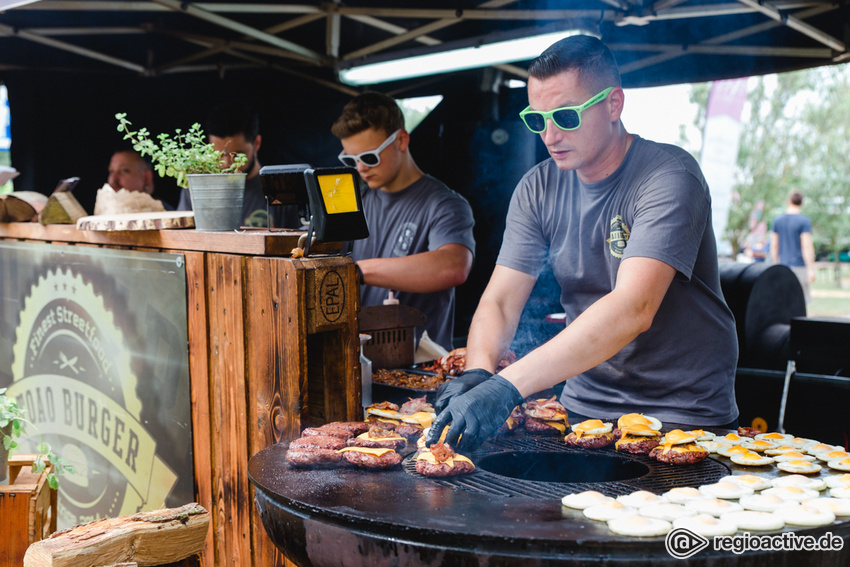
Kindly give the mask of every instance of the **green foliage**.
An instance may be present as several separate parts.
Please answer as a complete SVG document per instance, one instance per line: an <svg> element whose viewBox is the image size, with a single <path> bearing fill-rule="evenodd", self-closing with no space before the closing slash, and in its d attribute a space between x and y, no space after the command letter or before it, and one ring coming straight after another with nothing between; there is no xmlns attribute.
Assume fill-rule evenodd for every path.
<svg viewBox="0 0 850 567"><path fill-rule="evenodd" d="M12 424L9 434L1 433L4 450L11 452L19 446L16 440L26 433L26 425L35 426L24 417L26 410L20 408L15 400L5 395L7 388L0 388L0 430ZM53 489L57 489L59 484L58 477L66 473L73 474L74 468L54 452L48 443L41 440L36 449L37 455L32 467L33 472L41 473L46 469L48 462L54 466L54 472L48 474L47 478L49 486Z"/></svg>
<svg viewBox="0 0 850 567"><path fill-rule="evenodd" d="M787 197L793 190L804 193L803 213L811 217L816 248L836 252L850 245L850 175L850 99L847 95L850 70L847 66L833 66L775 75L775 87L764 77L753 78L755 83L748 94L749 118L743 125L738 156L739 169L724 237L732 244L733 250L741 250L758 224L754 221L766 221L769 230L774 217L783 211ZM697 101L703 109L703 99ZM699 98L692 93L691 99Z"/></svg>
<svg viewBox="0 0 850 567"><path fill-rule="evenodd" d="M188 188L187 174L212 174L237 172L247 161L247 156L242 153L233 153L233 163L228 166L222 161L223 153L217 150L208 142L200 125L196 123L184 134L181 129L175 130L174 136L164 133L157 135L155 141L146 127L135 131L130 129L131 123L126 118L126 112L114 115L119 122L117 130L124 133L124 139L132 141L134 149L144 156L149 156L158 174L163 177L174 177L179 187Z"/></svg>

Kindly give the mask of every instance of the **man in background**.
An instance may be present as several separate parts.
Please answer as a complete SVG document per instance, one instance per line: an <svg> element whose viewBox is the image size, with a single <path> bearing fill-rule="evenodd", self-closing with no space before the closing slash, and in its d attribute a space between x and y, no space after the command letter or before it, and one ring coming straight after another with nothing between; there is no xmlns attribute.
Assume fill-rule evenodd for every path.
<svg viewBox="0 0 850 567"><path fill-rule="evenodd" d="M243 203L242 224L249 227L270 227L265 196L261 186L259 174L261 167L258 156L262 140L259 130L259 116L256 110L241 101L233 101L224 103L214 108L207 121L205 131L215 149L223 153L223 162L228 166L233 163L233 155L241 153L246 154L247 162L239 171L247 174ZM289 206L274 206L270 208L273 228L300 228L302 224L296 205ZM192 210L190 193L188 189L182 189L177 210Z"/></svg>
<svg viewBox="0 0 850 567"><path fill-rule="evenodd" d="M107 182L113 190L117 191L123 188L129 191L137 191L152 195L154 190L153 179L153 170L143 156L131 149L117 151L112 155L109 165Z"/></svg>
<svg viewBox="0 0 850 567"><path fill-rule="evenodd" d="M785 213L778 216L774 219L771 234L770 252L772 261L790 267L798 278L803 289L806 303L811 300L811 292L810 285L815 280L814 261L815 256L813 243L811 222L808 217L800 213L803 200L803 194L799 192L792 192L788 199Z"/></svg>
<svg viewBox="0 0 850 567"><path fill-rule="evenodd" d="M352 255L362 273L361 305L381 305L392 291L400 303L423 312L427 318L425 329L431 339L447 350L452 350L455 300L455 287L466 281L472 266L475 245L472 231L474 223L471 208L464 198L433 177L422 172L416 164L409 150L410 135L404 128L404 117L395 100L378 92L368 92L357 96L346 105L331 131L341 142L344 151L338 157L346 166L355 167L367 186L362 195L364 210L370 230L369 238L354 241Z"/></svg>

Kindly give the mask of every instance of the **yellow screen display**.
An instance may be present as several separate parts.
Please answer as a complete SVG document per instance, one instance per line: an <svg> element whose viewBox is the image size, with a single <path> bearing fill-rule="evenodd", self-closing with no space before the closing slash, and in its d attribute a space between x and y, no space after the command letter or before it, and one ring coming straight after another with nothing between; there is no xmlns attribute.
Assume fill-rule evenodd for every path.
<svg viewBox="0 0 850 567"><path fill-rule="evenodd" d="M322 195L325 208L329 214L348 213L357 211L356 188L352 174L325 174L318 176L319 187Z"/></svg>

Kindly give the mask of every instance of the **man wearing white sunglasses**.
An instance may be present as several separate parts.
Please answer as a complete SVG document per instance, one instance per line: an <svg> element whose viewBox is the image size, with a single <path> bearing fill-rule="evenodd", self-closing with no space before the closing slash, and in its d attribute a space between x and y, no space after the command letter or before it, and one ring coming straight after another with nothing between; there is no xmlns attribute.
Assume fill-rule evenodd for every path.
<svg viewBox="0 0 850 567"><path fill-rule="evenodd" d="M400 303L421 310L427 317L425 328L430 338L447 350L452 350L455 301L454 288L466 281L472 266L475 245L472 231L474 223L471 207L464 198L433 177L422 172L414 161L409 149L410 135L404 128L403 114L394 99L378 92L368 92L357 96L346 105L331 131L341 142L343 149L338 158L344 165L355 167L368 187L363 193L363 206L370 230L369 238L354 241L352 255L362 273L361 305L381 305L391 291ZM417 341L422 333L417 328Z"/></svg>
<svg viewBox="0 0 850 567"><path fill-rule="evenodd" d="M528 106L519 116L529 129L540 136L551 157L532 168L518 184L510 204L504 238L495 269L476 310L468 335L466 373L440 387L435 407L439 412L427 440L429 447L449 424L446 441L462 451L475 449L506 420L513 409L527 397L564 381L561 399L573 424L588 418L614 422L623 414L640 411L668 423L729 428L738 425L734 385L738 349L734 319L721 292L709 189L696 161L685 151L674 146L654 143L627 132L620 118L625 98L616 61L608 48L595 37L578 34L555 43L529 65ZM511 343L524 306L543 267L549 261L559 285L567 325L558 335L495 375L497 363Z"/></svg>

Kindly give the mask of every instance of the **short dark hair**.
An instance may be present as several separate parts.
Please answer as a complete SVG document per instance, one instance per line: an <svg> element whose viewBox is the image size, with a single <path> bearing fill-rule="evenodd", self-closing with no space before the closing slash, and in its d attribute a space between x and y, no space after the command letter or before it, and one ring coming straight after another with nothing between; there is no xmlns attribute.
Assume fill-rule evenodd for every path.
<svg viewBox="0 0 850 567"><path fill-rule="evenodd" d="M232 100L220 104L214 108L208 117L205 130L207 135L223 138L243 134L247 142L253 142L259 134L259 117L257 112L249 102L238 100Z"/></svg>
<svg viewBox="0 0 850 567"><path fill-rule="evenodd" d="M340 116L333 125L331 129L333 135L340 139L347 138L370 128L384 131L387 135L404 127L404 117L397 103L393 98L381 93L370 91L356 96L344 107Z"/></svg>
<svg viewBox="0 0 850 567"><path fill-rule="evenodd" d="M530 63L528 70L529 76L538 79L546 79L566 71L577 71L581 81L590 90L596 92L612 86L621 87L621 79L618 66L611 50L600 40L595 37L587 35L573 35L565 38L551 45L539 56Z"/></svg>
<svg viewBox="0 0 850 567"><path fill-rule="evenodd" d="M789 195L789 200L793 205L797 206L801 206L803 201L803 194L798 191L794 191Z"/></svg>

